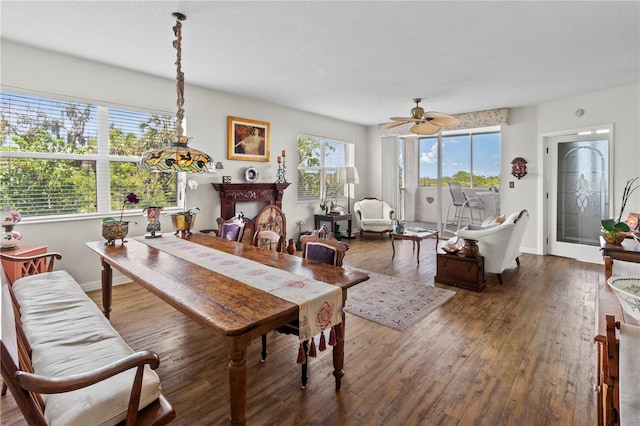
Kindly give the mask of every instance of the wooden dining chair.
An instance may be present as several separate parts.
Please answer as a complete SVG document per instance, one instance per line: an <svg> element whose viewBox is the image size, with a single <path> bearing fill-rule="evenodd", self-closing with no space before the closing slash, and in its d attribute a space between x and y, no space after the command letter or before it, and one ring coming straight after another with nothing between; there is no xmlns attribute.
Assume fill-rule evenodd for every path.
<svg viewBox="0 0 640 426"><path fill-rule="evenodd" d="M218 236L227 239L231 241L242 241L245 229L245 219L242 213L240 213L229 220L225 220L220 217L216 219L218 226Z"/></svg>
<svg viewBox="0 0 640 426"><path fill-rule="evenodd" d="M253 239L253 245L260 248L267 249L273 251L280 252L284 252L285 244L285 238L284 236L273 231L267 230L259 230L255 232Z"/></svg>
<svg viewBox="0 0 640 426"><path fill-rule="evenodd" d="M338 240L335 237L324 225L323 228L315 231L310 235L301 236L300 240L302 244L302 257L307 259L314 260L319 262L336 266L342 266L344 257L349 247L346 243Z"/></svg>
<svg viewBox="0 0 640 426"><path fill-rule="evenodd" d="M346 252L349 249L347 244L337 240L333 234L324 226L319 230L315 230L311 235L307 235L300 237L302 244L302 258L336 266L341 266ZM301 365L302 372L301 377L301 387L306 389L307 381L307 366L309 354L309 341L302 342L304 355L304 359ZM295 320L275 330L280 333L299 336L299 321ZM262 337L262 362L266 361L267 351L267 346L266 333Z"/></svg>
<svg viewBox="0 0 640 426"><path fill-rule="evenodd" d="M261 209L253 220L254 232L253 241L253 245L258 247L271 249L280 252L284 252L286 237L286 217L282 209L275 205L268 205Z"/></svg>

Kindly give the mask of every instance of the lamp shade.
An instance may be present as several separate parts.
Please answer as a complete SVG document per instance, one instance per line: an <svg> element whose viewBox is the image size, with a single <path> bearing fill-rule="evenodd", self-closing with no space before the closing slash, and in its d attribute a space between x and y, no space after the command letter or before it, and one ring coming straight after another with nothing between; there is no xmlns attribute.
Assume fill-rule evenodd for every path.
<svg viewBox="0 0 640 426"><path fill-rule="evenodd" d="M223 164L221 163L223 162L218 161L217 163L216 161L215 167L216 171L223 170L224 168Z"/></svg>
<svg viewBox="0 0 640 426"><path fill-rule="evenodd" d="M199 173L208 172L213 162L212 158L207 154L198 150L190 148L187 145L189 138L185 136L171 136L171 145L158 149L147 151L142 157L139 164L139 169L154 172L184 172Z"/></svg>
<svg viewBox="0 0 640 426"><path fill-rule="evenodd" d="M357 168L354 166L349 166L345 167L340 167L339 174L338 178L340 183L349 184L359 184L359 176Z"/></svg>

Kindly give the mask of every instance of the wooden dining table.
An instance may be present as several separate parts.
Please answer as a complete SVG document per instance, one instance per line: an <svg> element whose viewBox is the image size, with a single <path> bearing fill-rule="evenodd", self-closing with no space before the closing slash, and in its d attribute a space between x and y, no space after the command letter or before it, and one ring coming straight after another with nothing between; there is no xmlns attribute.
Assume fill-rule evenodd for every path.
<svg viewBox="0 0 640 426"><path fill-rule="evenodd" d="M299 310L298 305L206 268L153 247L130 237L127 242L115 245L106 245L103 240L85 243L89 248L100 256L102 268L102 294L103 312L109 319L112 302L112 276L115 269L218 336L226 344L229 361L229 399L231 424L246 425L247 385L247 349L253 339L297 319ZM205 234L196 233L188 236L163 235L162 238L180 238L304 277L338 286L342 289L343 306L349 288L368 279L368 273L323 264L291 255L271 251ZM344 363L344 340L339 339L333 349L333 364L336 390L340 390ZM342 312L343 327L346 318Z"/></svg>

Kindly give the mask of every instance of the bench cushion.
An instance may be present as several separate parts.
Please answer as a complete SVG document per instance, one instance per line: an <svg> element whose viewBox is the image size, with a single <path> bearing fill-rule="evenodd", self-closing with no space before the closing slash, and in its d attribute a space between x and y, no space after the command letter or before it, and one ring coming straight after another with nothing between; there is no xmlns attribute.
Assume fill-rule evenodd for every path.
<svg viewBox="0 0 640 426"><path fill-rule="evenodd" d="M97 306L66 271L56 271L22 278L13 283L13 290L20 307L20 313L25 333L32 347L32 364L36 374L55 377L87 372L123 358L134 352L122 339ZM45 405L45 417L50 425L113 425L125 419L131 389L136 369L132 369L80 390L60 394L42 395ZM160 380L154 371L145 366L139 410L159 397L161 393Z"/></svg>

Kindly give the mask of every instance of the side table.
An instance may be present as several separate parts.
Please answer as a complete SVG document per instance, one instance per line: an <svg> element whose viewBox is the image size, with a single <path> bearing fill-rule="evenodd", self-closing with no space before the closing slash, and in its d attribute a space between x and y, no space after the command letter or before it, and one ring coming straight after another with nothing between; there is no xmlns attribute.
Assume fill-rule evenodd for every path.
<svg viewBox="0 0 640 426"><path fill-rule="evenodd" d="M409 240L413 242L413 248L415 251L415 246L417 242L417 252L416 256L418 265L420 262L419 258L420 254L420 244L422 240L429 238L435 238L436 242L435 247L437 254L439 231L432 231L412 233L407 233L405 230L405 233L399 234L392 230L391 235L391 240L393 253L392 260L395 256L395 240Z"/></svg>
<svg viewBox="0 0 640 426"><path fill-rule="evenodd" d="M318 214L314 215L315 223L315 230L320 229L320 222L329 222L331 225L331 231L335 236L336 232L335 226L337 222L344 221L348 222L347 236L348 240L352 238L352 214L345 213L340 215L336 214Z"/></svg>
<svg viewBox="0 0 640 426"><path fill-rule="evenodd" d="M12 256L30 256L47 253L47 246L28 246L27 245L18 247L19 248L15 250L11 250L3 251L3 253ZM3 260L2 263L3 269L5 270L10 281L12 284L16 280L22 277L21 264L14 262L7 261Z"/></svg>
<svg viewBox="0 0 640 426"><path fill-rule="evenodd" d="M486 286L486 280L484 274L484 256L479 256L467 257L457 254L453 254L437 253L437 272L434 281L476 291L482 291Z"/></svg>

